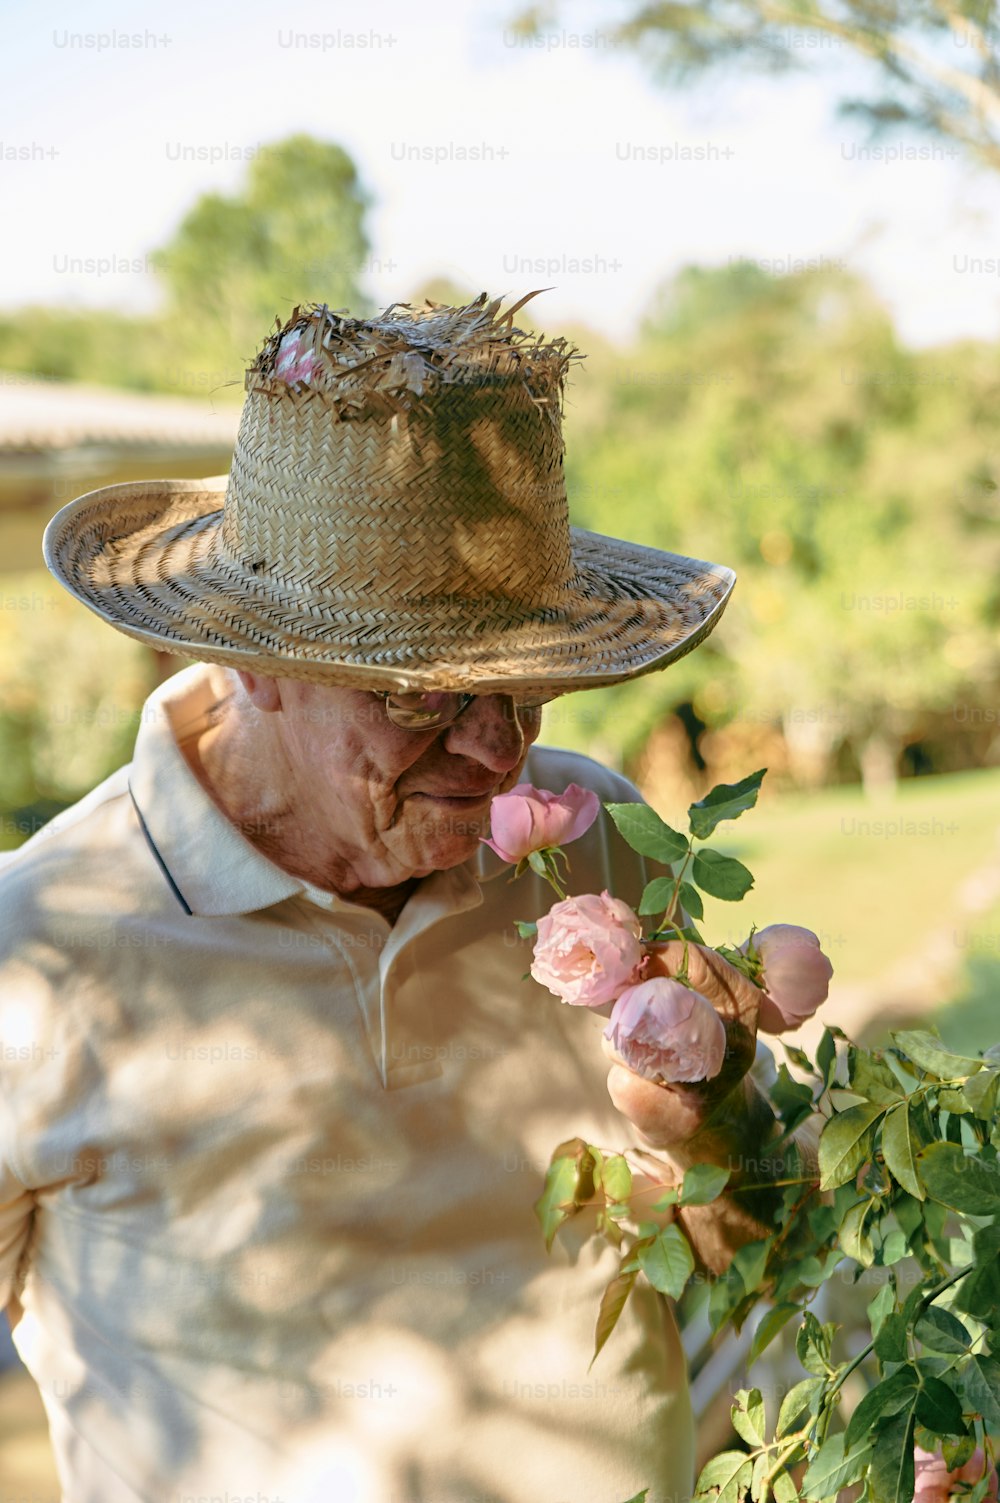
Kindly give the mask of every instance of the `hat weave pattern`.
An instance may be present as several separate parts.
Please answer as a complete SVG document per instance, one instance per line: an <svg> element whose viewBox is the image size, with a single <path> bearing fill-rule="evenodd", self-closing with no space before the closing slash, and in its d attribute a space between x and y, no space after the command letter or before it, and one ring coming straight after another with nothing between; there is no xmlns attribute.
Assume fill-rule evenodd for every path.
<svg viewBox="0 0 1000 1503"><path fill-rule="evenodd" d="M389 309L379 320L352 320L321 306L299 310L268 340L247 374L247 395L228 482L154 481L107 487L73 502L50 523L45 544L48 566L76 596L117 628L165 650L272 675L373 688L503 690L595 687L667 665L704 639L722 613L734 580L731 570L571 528L565 490L560 419L565 372L576 353L563 339L549 343L524 334L484 296L465 308Z"/></svg>

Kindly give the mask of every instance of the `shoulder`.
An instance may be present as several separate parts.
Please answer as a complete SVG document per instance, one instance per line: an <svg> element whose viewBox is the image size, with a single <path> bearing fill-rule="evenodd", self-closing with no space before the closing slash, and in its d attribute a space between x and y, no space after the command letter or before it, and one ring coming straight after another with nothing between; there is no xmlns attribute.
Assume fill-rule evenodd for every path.
<svg viewBox="0 0 1000 1503"><path fill-rule="evenodd" d="M78 802L52 819L17 850L0 854L0 959L29 938L43 934L53 921L72 913L90 912L107 914L114 891L135 889L135 861L129 859L129 845L134 841L135 825L128 788L128 767L119 770Z"/></svg>
<svg viewBox="0 0 1000 1503"><path fill-rule="evenodd" d="M555 792L561 792L571 783L575 783L596 793L605 802L631 802L642 801L642 795L628 779L593 759L582 754L558 748L536 745L529 751L524 773L524 780Z"/></svg>

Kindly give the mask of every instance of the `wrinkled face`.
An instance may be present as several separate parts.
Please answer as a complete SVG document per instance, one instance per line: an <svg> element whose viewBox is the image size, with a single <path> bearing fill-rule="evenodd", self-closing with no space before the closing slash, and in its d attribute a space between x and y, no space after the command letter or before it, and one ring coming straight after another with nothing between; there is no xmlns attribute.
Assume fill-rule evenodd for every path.
<svg viewBox="0 0 1000 1503"><path fill-rule="evenodd" d="M488 831L490 799L518 783L528 749L540 731L541 709L516 710L508 696L477 696L455 722L438 730L407 730L392 724L378 695L344 688L280 679L278 720L288 771L299 795L313 810L318 845L345 862L358 885L380 888L460 864L471 856Z"/></svg>

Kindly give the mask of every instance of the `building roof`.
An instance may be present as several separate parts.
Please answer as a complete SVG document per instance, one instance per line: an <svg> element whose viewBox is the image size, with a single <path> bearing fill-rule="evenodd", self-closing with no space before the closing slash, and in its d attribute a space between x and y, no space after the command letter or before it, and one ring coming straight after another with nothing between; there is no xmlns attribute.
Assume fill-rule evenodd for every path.
<svg viewBox="0 0 1000 1503"><path fill-rule="evenodd" d="M55 453L94 446L124 450L147 449L184 451L232 448L240 418L240 406L226 398L205 401L159 394L147 394L73 383L49 381L13 372L0 372L0 454Z"/></svg>

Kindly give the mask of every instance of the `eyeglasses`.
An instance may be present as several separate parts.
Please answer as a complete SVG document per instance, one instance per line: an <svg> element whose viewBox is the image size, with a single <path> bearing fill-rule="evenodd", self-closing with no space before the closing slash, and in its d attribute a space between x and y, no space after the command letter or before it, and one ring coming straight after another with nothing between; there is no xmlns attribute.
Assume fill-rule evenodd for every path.
<svg viewBox="0 0 1000 1503"><path fill-rule="evenodd" d="M403 729L421 731L442 728L451 724L459 718L476 696L468 693L452 691L389 693L375 690L382 699L389 722ZM522 695L503 695L506 716L508 705L512 706L514 715L518 718L540 711L542 706L559 696L552 694L529 694Z"/></svg>

